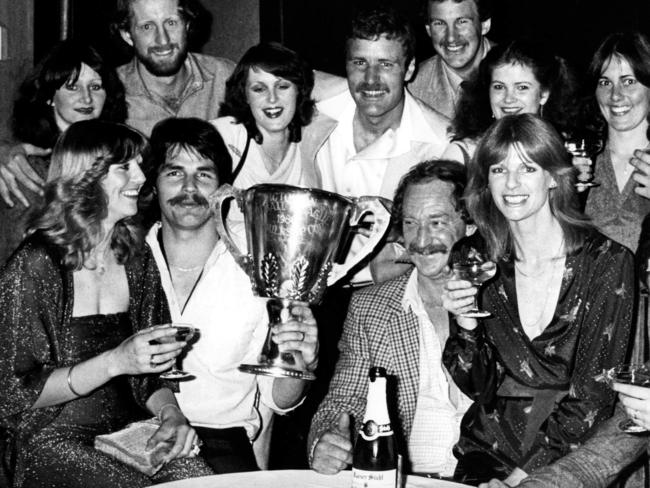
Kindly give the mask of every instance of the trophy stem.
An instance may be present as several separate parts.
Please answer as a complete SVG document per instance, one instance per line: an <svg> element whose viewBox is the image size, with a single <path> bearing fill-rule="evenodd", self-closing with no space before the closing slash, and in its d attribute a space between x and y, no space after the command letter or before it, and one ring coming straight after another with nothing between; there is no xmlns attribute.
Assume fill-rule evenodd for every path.
<svg viewBox="0 0 650 488"><path fill-rule="evenodd" d="M280 352L278 346L272 339L272 326L288 322L291 318L290 308L292 301L288 299L276 298L270 298L267 302L267 310L269 317L269 327L263 348L258 358L258 364L241 364L238 369L243 372L254 374L263 375L281 378L291 378L305 380L315 380L315 375L307 370L301 351L290 351Z"/></svg>

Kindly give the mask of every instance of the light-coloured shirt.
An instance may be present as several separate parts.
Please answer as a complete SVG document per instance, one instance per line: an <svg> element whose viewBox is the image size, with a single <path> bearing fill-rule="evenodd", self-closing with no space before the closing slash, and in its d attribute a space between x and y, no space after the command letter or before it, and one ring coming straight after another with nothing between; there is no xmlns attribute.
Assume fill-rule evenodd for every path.
<svg viewBox="0 0 650 488"><path fill-rule="evenodd" d="M254 185L262 183L277 184L284 184L303 187L311 186L315 184L307 178L303 170L301 154L297 143L290 143L286 154L278 167L274 172L270 173L264 162L260 145L251 139L246 158L241 170L233 185L238 188L246 189ZM227 116L210 121L217 129L224 140L233 160L233 170L238 166L246 145L248 134L243 124L236 123L233 117Z"/></svg>
<svg viewBox="0 0 650 488"><path fill-rule="evenodd" d="M235 66L233 62L229 60L195 53L188 53L185 65L189 73L189 79L175 106L171 107L168 102L148 89L144 83L139 71L143 69L135 58L130 62L117 68L118 75L125 88L125 94L128 110L127 124L139 130L149 136L154 125L161 120L171 117L196 117L206 120L215 119L218 115L219 107L225 96L225 82L233 71Z"/></svg>
<svg viewBox="0 0 650 488"><path fill-rule="evenodd" d="M259 387L261 401L270 408L280 413L288 411L278 408L273 401L272 392L273 378L240 372L237 368L241 363L256 363L268 329L268 318L265 305L266 299L253 296L250 280L228 251L222 241L218 242L207 260L202 273L183 311L176 297L168 268L157 238L160 227L158 222L149 232L146 239L151 248L161 275L162 286L166 294L173 321L190 324L200 329L200 338L191 347L183 358L182 367L193 374L196 378L179 383L180 392L175 394L181 409L192 425L214 428L244 427L252 440L260 427L260 414L255 404L256 393Z"/></svg>
<svg viewBox="0 0 650 488"><path fill-rule="evenodd" d="M435 310L435 317L433 322L427 312L418 291L417 280L417 270L414 270L406 286L402 304L405 310L411 310L417 317L419 324L419 335L420 353L419 362L420 380L416 408L408 448L413 472L437 473L447 476L453 476L457 461L452 452L452 448L459 438L460 432L460 423L465 412L473 402L462 393L448 375L442 363L442 352L449 333L448 313L441 307Z"/></svg>
<svg viewBox="0 0 650 488"><path fill-rule="evenodd" d="M321 176L323 189L351 197L372 196L381 196L392 200L400 178L419 162L439 158L448 145L447 132L449 120L414 99L410 94L406 92L403 112L398 129L389 129L370 145L358 152L354 148L353 133L353 121L356 109L356 105L350 93L346 92L319 103L317 109L338 122L336 126L316 155L316 164ZM349 263L363 246L364 238L359 236L353 242L347 259ZM371 281L370 273L367 267L354 276L352 281L358 283Z"/></svg>

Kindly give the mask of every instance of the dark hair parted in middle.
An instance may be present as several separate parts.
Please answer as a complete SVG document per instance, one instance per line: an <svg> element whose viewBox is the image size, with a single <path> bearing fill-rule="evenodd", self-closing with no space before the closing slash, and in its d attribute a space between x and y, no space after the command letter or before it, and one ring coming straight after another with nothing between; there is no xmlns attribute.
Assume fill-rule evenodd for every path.
<svg viewBox="0 0 650 488"><path fill-rule="evenodd" d="M475 139L481 136L494 120L490 102L490 89L494 70L501 66L513 64L528 67L543 90L548 91L549 95L547 102L544 104L542 117L554 125L557 130L571 132L574 128L578 110L576 98L576 78L564 59L554 55L541 45L530 41L517 40L509 43L493 47L481 62L477 73L468 81L463 83L455 118L452 125L453 136L456 141L466 138Z"/></svg>
<svg viewBox="0 0 650 488"><path fill-rule="evenodd" d="M421 162L416 165L408 172L401 179L394 196L392 214L393 221L401 233L402 216L404 198L407 190L410 186L427 183L433 180L438 180L452 184L453 188L452 194L454 201L454 208L458 211L462 218L466 223L470 223L470 219L463 197L467 183L467 175L466 168L458 162L450 160L431 160Z"/></svg>
<svg viewBox="0 0 650 488"><path fill-rule="evenodd" d="M161 168L169 157L176 155L181 149L211 161L214 164L218 180L220 185L232 182L232 160L227 148L221 136L215 127L205 120L194 118L169 118L157 123L153 128L150 139L151 150L150 155L145 162L145 174L146 180L140 192L139 201L140 211L146 227L160 219L160 209L155 192L156 182Z"/></svg>
<svg viewBox="0 0 650 488"><path fill-rule="evenodd" d="M124 164L141 155L145 158L148 148L146 138L139 132L123 124L94 119L73 123L60 137L53 150L45 191L44 205L29 224L27 234L34 234L59 250L65 267L77 270L81 269L88 254L99 241L104 238L102 224L108 213L108 199L101 184L111 165ZM135 216L116 222L111 239L111 247L119 263L123 264L136 255L141 247L141 234L135 222Z"/></svg>
<svg viewBox="0 0 650 488"><path fill-rule="evenodd" d="M21 85L18 97L14 105L12 125L14 136L22 142L30 143L43 148L49 148L53 146L60 132L55 120L53 109L50 103L57 91L65 86L72 86L77 80L81 72L82 64L85 64L100 75L106 96L100 119L116 122L125 122L127 115L124 88L114 69L107 64L96 50L86 44L73 40L65 40L55 45L52 49L34 69Z"/></svg>
<svg viewBox="0 0 650 488"><path fill-rule="evenodd" d="M407 67L415 56L416 38L411 24L404 12L392 5L374 0L358 8L355 12L346 35L346 44L355 39L361 39L375 41L382 36L389 40L398 40L402 45L405 56L405 67Z"/></svg>
<svg viewBox="0 0 650 488"><path fill-rule="evenodd" d="M249 106L246 94L246 86L250 70L263 70L277 77L288 80L296 86L297 90L296 110L293 118L289 125L289 134L290 142L300 142L302 135L302 128L310 123L314 113L314 102L311 98L311 94L314 84L314 76L310 67L304 59L297 53L275 42L267 42L251 47L243 56L226 82L225 98L220 108L219 116L231 116L238 122L245 126L249 134L258 144L262 144L262 137Z"/></svg>
<svg viewBox="0 0 650 488"><path fill-rule="evenodd" d="M610 62L615 61L616 58L623 59L628 62L637 80L647 88L650 88L650 39L645 35L639 32L628 32L626 33L615 33L608 36L597 49L593 56L588 69L586 84L589 90L586 109L589 122L594 125L594 129L604 138L606 138L607 125L598 106L595 94L599 80L604 70L606 70ZM647 132L647 136L650 140L650 126Z"/></svg>
<svg viewBox="0 0 650 488"><path fill-rule="evenodd" d="M466 198L469 212L486 242L492 260L498 260L509 254L516 258L509 222L495 205L489 186L490 167L506 160L510 151L514 149L524 161L534 162L551 175L558 186L549 191L549 204L552 215L558 220L563 232L567 254L575 253L583 244L585 237L593 228L591 222L580 209L575 186L575 170L571 163L571 157L564 147L563 140L551 124L532 114L507 115L496 122L489 128L480 142L468 168L469 176Z"/></svg>

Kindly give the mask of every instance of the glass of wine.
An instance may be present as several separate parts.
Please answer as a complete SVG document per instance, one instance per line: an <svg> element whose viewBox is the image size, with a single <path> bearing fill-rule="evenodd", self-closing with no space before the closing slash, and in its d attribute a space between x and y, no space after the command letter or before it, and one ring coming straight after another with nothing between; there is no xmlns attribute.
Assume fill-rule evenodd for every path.
<svg viewBox="0 0 650 488"><path fill-rule="evenodd" d="M189 324L174 323L160 325L157 327L171 327L175 329L175 334L162 337L156 340L156 343L162 344L165 343L179 342L183 341L188 342L194 337L198 330ZM188 379L193 378L193 375L178 368L177 364L178 358L169 370L160 374L160 377L164 379L173 380Z"/></svg>
<svg viewBox="0 0 650 488"><path fill-rule="evenodd" d="M639 386L650 387L650 369L643 364L624 364L611 369L603 373L604 381L611 386L614 382L618 383L629 384ZM639 425L632 419L627 419L619 423L619 428L623 431L629 433L640 433L647 432L647 429Z"/></svg>
<svg viewBox="0 0 650 488"><path fill-rule="evenodd" d="M574 185L580 189L599 186L598 182L593 181L593 159L603 148L603 141L597 138L573 137L567 137L564 144L567 151L572 155L574 164L578 170L578 182Z"/></svg>
<svg viewBox="0 0 650 488"><path fill-rule="evenodd" d="M482 254L472 248L465 256L459 258L453 265L453 270L457 278L468 281L478 288L480 288L482 284L495 276L497 267L495 263L484 258ZM489 317L491 313L479 309L477 301L477 297L475 294L473 304L470 310L459 315L464 317L477 318Z"/></svg>

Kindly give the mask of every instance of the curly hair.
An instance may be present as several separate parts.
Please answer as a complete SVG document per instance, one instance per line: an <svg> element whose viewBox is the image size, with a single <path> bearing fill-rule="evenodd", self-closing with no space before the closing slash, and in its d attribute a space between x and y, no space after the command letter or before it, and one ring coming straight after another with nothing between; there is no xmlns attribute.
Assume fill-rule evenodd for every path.
<svg viewBox="0 0 650 488"><path fill-rule="evenodd" d="M543 108L543 118L552 124L559 132L572 132L575 127L578 108L576 101L576 78L564 59L550 53L540 45L529 41L518 40L492 48L481 62L477 73L469 80L463 83L455 117L452 124L453 140L478 139L494 121L489 97L493 71L500 66L514 64L530 68L543 90L549 91L549 97Z"/></svg>
<svg viewBox="0 0 650 488"><path fill-rule="evenodd" d="M465 223L471 223L471 219L467 210L463 197L467 182L467 172L465 167L457 161L441 159L443 160L432 160L420 162L401 178L395 193L392 210L393 225L395 225L401 234L403 203L406 192L410 186L427 183L433 180L438 180L452 184L453 188L452 196L455 210L458 211L461 217Z"/></svg>
<svg viewBox="0 0 650 488"><path fill-rule="evenodd" d="M244 125L248 133L258 144L262 144L263 138L257 126L246 97L246 87L249 71L260 69L280 78L286 79L294 84L297 89L296 111L293 118L289 125L289 137L291 142L300 142L302 135L302 128L310 123L314 113L314 102L311 98L311 94L314 84L314 77L313 72L307 62L297 53L275 42L267 42L251 47L243 56L226 82L225 100L220 107L219 116L231 116L239 123Z"/></svg>
<svg viewBox="0 0 650 488"><path fill-rule="evenodd" d="M589 92L583 106L585 122L604 139L606 140L607 124L601 112L595 95L600 77L613 58L617 57L628 62L637 80L647 88L650 88L650 39L645 35L639 32L627 32L608 35L595 52L588 68L585 85ZM646 134L650 140L650 125ZM650 122L650 113L647 118Z"/></svg>
<svg viewBox="0 0 650 488"><path fill-rule="evenodd" d="M44 204L41 210L35 214L28 226L27 234L33 234L59 250L63 264L66 268L79 270L95 245L103 239L102 221L108 214L108 201L101 184L111 165L123 164L140 155L146 157L148 150L147 140L141 133L123 124L97 120L87 120L74 123L60 136L53 151L44 193ZM111 247L119 263L125 264L141 250L141 234L134 216L120 221L114 227L111 238Z"/></svg>
<svg viewBox="0 0 650 488"><path fill-rule="evenodd" d="M508 254L515 254L509 223L496 206L492 197L489 186L489 171L491 166L499 163L507 158L510 150L514 149L523 160L534 162L551 175L558 186L550 191L549 203L552 214L558 221L564 234L567 253L573 253L583 245L585 236L594 228L589 219L581 210L574 186L576 178L570 155L566 150L562 138L550 123L533 114L507 115L494 123L482 138L468 167L469 181L465 195L469 212L485 240L492 259L497 260Z"/></svg>
<svg viewBox="0 0 650 488"><path fill-rule="evenodd" d="M157 123L152 130L150 141L151 149L144 165L146 179L139 196L139 206L144 225L148 227L160 219L160 206L155 193L156 183L161 168L168 158L173 156L181 149L194 153L214 163L219 184L232 183L232 159L223 139L215 127L205 120L194 118L169 118Z"/></svg>
<svg viewBox="0 0 650 488"><path fill-rule="evenodd" d="M206 22L210 15L201 4L198 0L177 0L178 4L178 11L187 26L187 33L188 41L193 44L202 42L204 36L207 34L206 29L209 30L209 26ZM113 36L117 39L121 40L120 31L129 32L132 18L132 11L131 7L135 0L116 0L112 20L110 24L110 29Z"/></svg>
<svg viewBox="0 0 650 488"><path fill-rule="evenodd" d="M389 40L396 40L401 43L405 57L405 67L409 66L415 55L416 37L413 28L409 19L402 10L397 8L389 2L379 2L372 0L358 7L354 13L346 37L346 46L351 40L360 39L373 41L377 40L382 36Z"/></svg>
<svg viewBox="0 0 650 488"><path fill-rule="evenodd" d="M100 75L106 96L100 119L116 122L125 122L127 114L124 88L114 69L108 65L94 48L75 40L64 40L55 45L23 82L13 107L12 126L14 137L20 141L30 143L43 148L51 148L58 138L60 131L56 123L53 109L50 103L56 92L64 86L76 83L84 63Z"/></svg>

